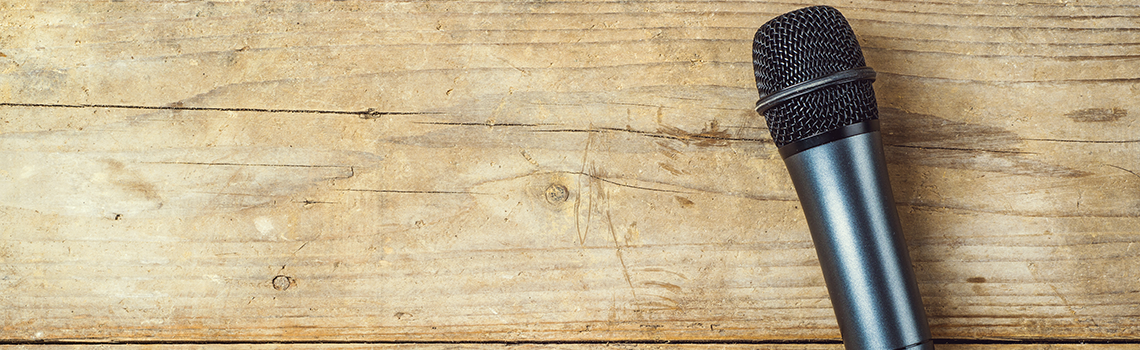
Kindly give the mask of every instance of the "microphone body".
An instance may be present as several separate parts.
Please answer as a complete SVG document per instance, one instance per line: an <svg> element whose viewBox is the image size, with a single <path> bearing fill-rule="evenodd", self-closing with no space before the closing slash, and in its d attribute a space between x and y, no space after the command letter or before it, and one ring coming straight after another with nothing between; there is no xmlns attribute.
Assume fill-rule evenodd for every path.
<svg viewBox="0 0 1140 350"><path fill-rule="evenodd" d="M864 62L861 49L846 19L835 8L816 6L789 12L766 23L757 32L752 51L757 84L761 97L756 111L765 115L768 126L789 171L809 227L846 349L897 350L934 349L891 190L882 147L877 107L871 82L876 74Z"/></svg>
<svg viewBox="0 0 1140 350"><path fill-rule="evenodd" d="M901 235L901 229L888 179L879 132L875 131L844 138L800 152L784 159L801 202L845 345L846 349L932 349L931 339L908 252Z"/></svg>

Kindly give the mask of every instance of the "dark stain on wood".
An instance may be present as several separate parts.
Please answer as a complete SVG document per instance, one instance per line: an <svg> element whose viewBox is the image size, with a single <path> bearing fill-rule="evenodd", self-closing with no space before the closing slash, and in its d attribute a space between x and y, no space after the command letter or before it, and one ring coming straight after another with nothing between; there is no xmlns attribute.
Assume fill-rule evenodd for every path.
<svg viewBox="0 0 1140 350"><path fill-rule="evenodd" d="M660 147L659 152L669 158L675 160L676 160L678 156L681 152L674 148L669 146L667 142L659 141L655 143Z"/></svg>
<svg viewBox="0 0 1140 350"><path fill-rule="evenodd" d="M691 207L695 204L695 203L687 198L680 196L675 196L676 199L681 206L686 208Z"/></svg>
<svg viewBox="0 0 1140 350"><path fill-rule="evenodd" d="M1109 122L1118 120L1128 115L1127 109L1121 108L1088 108L1073 111L1066 114L1065 116L1076 122Z"/></svg>
<svg viewBox="0 0 1140 350"><path fill-rule="evenodd" d="M642 282L643 285L654 287L659 287L669 291L673 293L682 293L682 287L674 284L670 283L655 281L649 281L647 282Z"/></svg>
<svg viewBox="0 0 1140 350"><path fill-rule="evenodd" d="M1023 151L1018 147L1022 141L1017 134L998 127L953 121L929 115L907 112L892 108L880 108L883 141L888 162L895 164L915 165L1044 177L1082 177L1090 174L1083 171L1035 160L1032 152Z"/></svg>
<svg viewBox="0 0 1140 350"><path fill-rule="evenodd" d="M904 145L930 147L946 149L981 151L1016 151L1019 140L1017 135L1005 129L986 125L970 124L945 119L931 115L912 113L893 108L881 108L880 113L884 143L894 145Z"/></svg>
<svg viewBox="0 0 1140 350"><path fill-rule="evenodd" d="M110 182L128 193L155 203L155 209L161 208L163 199L159 196L158 191L154 185L141 179L141 177L133 171L127 168L122 162L112 159L104 159L103 162L107 167L110 178Z"/></svg>
<svg viewBox="0 0 1140 350"><path fill-rule="evenodd" d="M687 174L687 173L681 170L679 170L675 168L671 165L665 162L659 162L659 167L669 172L674 175L683 175Z"/></svg>

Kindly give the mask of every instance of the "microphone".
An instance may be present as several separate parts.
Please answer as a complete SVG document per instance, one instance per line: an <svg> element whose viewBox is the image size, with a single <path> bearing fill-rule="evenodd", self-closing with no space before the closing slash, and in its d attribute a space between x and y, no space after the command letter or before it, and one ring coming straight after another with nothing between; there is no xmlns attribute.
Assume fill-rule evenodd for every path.
<svg viewBox="0 0 1140 350"><path fill-rule="evenodd" d="M787 167L804 211L846 349L934 349L894 202L883 155L876 101L872 85L876 73L865 64L861 49L849 24L838 10L825 6L814 6L787 13L768 21L756 33L753 45L753 60L758 91L761 97L756 110L765 116L772 137Z"/></svg>

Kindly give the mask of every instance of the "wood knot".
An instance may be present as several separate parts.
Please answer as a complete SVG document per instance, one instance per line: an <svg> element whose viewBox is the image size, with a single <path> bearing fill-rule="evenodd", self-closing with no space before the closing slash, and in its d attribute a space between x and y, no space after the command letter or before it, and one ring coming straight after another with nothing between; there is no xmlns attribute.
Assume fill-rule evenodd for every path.
<svg viewBox="0 0 1140 350"><path fill-rule="evenodd" d="M545 197L548 202L555 204L561 203L566 201L569 197L569 191L564 185L560 184L551 184L544 192Z"/></svg>
<svg viewBox="0 0 1140 350"><path fill-rule="evenodd" d="M295 281L292 277L283 275L278 275L273 278L272 283L273 288L277 290L282 291L286 290L295 285Z"/></svg>

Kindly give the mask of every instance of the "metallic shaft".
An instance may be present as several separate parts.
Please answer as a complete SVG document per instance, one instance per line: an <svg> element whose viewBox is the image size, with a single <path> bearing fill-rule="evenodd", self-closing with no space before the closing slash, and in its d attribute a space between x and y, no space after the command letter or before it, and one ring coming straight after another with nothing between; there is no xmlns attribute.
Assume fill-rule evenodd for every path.
<svg viewBox="0 0 1140 350"><path fill-rule="evenodd" d="M887 174L879 131L874 131L844 138L805 150L784 158L806 216L846 349L933 349L930 335L908 252L904 241Z"/></svg>

